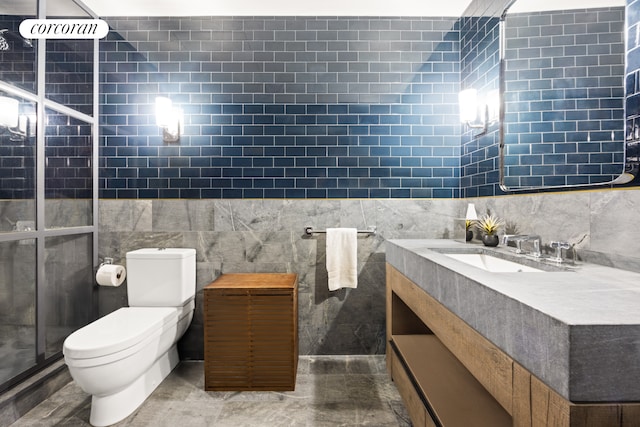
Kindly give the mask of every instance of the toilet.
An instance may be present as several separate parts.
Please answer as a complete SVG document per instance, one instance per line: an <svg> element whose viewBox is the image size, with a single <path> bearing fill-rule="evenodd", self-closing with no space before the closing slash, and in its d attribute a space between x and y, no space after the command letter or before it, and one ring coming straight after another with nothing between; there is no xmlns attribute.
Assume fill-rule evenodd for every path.
<svg viewBox="0 0 640 427"><path fill-rule="evenodd" d="M65 341L63 347L64 358L73 379L84 391L92 395L90 422L95 427L111 425L125 418L138 408L179 362L176 344L188 327L193 317L196 278L195 249L181 248L145 248L126 253L128 307L119 309L72 333Z"/></svg>

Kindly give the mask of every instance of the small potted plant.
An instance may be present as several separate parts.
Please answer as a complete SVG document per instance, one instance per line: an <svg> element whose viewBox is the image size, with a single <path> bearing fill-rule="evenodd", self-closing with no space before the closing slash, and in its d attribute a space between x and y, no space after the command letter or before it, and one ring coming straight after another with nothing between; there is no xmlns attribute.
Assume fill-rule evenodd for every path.
<svg viewBox="0 0 640 427"><path fill-rule="evenodd" d="M499 238L497 234L498 230L504 225L504 221L498 217L488 213L476 221L475 226L481 234L482 241L485 246L498 246Z"/></svg>

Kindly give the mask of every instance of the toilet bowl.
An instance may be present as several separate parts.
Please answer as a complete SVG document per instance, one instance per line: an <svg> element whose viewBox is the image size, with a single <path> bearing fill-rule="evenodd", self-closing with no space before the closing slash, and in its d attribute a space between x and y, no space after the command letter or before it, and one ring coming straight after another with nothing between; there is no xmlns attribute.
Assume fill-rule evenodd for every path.
<svg viewBox="0 0 640 427"><path fill-rule="evenodd" d="M84 391L92 395L90 422L95 427L108 426L124 419L138 408L179 362L177 343L189 326L194 314L195 278L195 249L157 249L136 250L127 254L127 263L133 266L134 276L128 278L129 307L121 308L72 333L65 341L63 347L64 358L73 379Z"/></svg>
<svg viewBox="0 0 640 427"><path fill-rule="evenodd" d="M64 351L65 361L75 382L86 392L92 395L90 423L95 426L109 426L127 417L140 405L173 369L179 361L176 344L189 325L193 316L194 303L191 301L182 308L166 307L134 307L122 308L71 334L65 342Z"/></svg>

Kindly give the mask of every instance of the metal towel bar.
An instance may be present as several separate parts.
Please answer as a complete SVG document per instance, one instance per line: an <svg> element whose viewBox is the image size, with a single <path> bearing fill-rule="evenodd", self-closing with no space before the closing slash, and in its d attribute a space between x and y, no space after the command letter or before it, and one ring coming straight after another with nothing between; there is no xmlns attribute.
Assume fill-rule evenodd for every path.
<svg viewBox="0 0 640 427"><path fill-rule="evenodd" d="M323 234L327 232L326 230L316 230L311 226L307 226L304 230L306 235L321 234ZM377 228L374 226L370 226L372 227L369 227L365 230L357 230L357 233L361 234L365 234L369 236L371 235L375 235L376 233Z"/></svg>

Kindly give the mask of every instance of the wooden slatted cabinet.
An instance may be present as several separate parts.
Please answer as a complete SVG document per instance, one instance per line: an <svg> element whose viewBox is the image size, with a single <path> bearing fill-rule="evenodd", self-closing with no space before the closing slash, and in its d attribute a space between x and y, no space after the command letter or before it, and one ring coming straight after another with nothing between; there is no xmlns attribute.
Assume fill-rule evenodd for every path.
<svg viewBox="0 0 640 427"><path fill-rule="evenodd" d="M222 275L204 288L204 309L205 391L286 391L295 389L298 357L298 308L297 275L284 273L240 273Z"/></svg>

